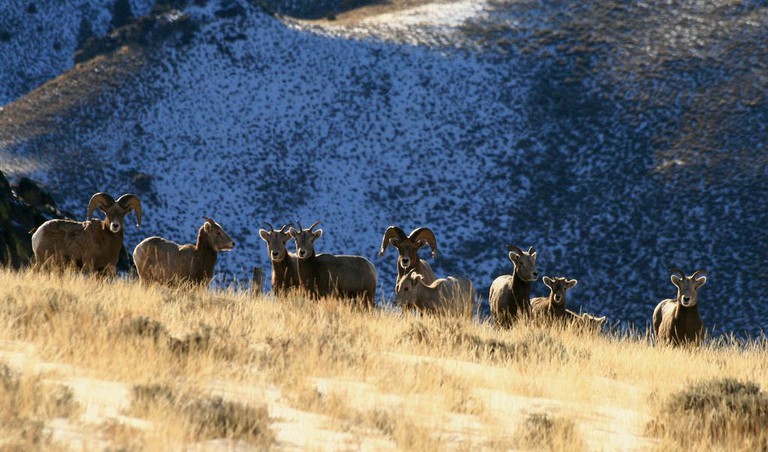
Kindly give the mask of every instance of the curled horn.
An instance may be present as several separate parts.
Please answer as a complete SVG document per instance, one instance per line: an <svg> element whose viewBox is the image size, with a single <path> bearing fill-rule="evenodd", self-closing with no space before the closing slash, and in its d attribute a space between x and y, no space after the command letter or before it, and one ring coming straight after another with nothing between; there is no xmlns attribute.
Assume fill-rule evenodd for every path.
<svg viewBox="0 0 768 452"><path fill-rule="evenodd" d="M137 222L136 226L140 228L142 216L142 209L140 201L138 197L132 194L125 194L120 196L116 202L122 207L130 212L132 210L136 211Z"/></svg>
<svg viewBox="0 0 768 452"><path fill-rule="evenodd" d="M429 228L424 227L418 228L411 232L408 238L415 242L421 240L426 241L429 245L432 251L432 257L435 258L437 257L437 244L435 236L433 232Z"/></svg>
<svg viewBox="0 0 768 452"><path fill-rule="evenodd" d="M683 279L686 279L687 277L683 271L676 267L671 267L669 271L673 273L679 273Z"/></svg>
<svg viewBox="0 0 768 452"><path fill-rule="evenodd" d="M269 222L265 222L265 223L270 229L270 233L275 231L273 227Z"/></svg>
<svg viewBox="0 0 768 452"><path fill-rule="evenodd" d="M395 238L402 240L407 238L404 231L400 228L396 226L389 226L386 230L382 239L379 255L383 256L387 247L388 247L390 239Z"/></svg>
<svg viewBox="0 0 768 452"><path fill-rule="evenodd" d="M521 249L514 245L507 245L507 249L510 251L514 252L520 256L523 256L524 253L523 252Z"/></svg>
<svg viewBox="0 0 768 452"><path fill-rule="evenodd" d="M98 208L103 211L105 209L111 206L115 203L114 199L108 194L103 192L100 192L93 195L89 202L87 209L86 220L90 219L93 212L96 208Z"/></svg>
<svg viewBox="0 0 768 452"><path fill-rule="evenodd" d="M309 229L311 232L313 228L319 224L320 224L321 221L316 221L316 222L312 224L309 228Z"/></svg>

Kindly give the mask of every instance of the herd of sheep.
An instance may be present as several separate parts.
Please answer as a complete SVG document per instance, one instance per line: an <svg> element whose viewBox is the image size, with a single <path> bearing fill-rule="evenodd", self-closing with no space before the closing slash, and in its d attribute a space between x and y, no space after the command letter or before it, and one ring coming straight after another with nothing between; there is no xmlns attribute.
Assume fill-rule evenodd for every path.
<svg viewBox="0 0 768 452"><path fill-rule="evenodd" d="M365 308L373 308L378 276L374 265L362 256L315 253L314 243L323 233L316 222L307 229L286 225L276 231L269 223L269 230L261 229L258 234L266 243L272 267L271 278L273 294L280 295L290 290L301 290L313 299L334 296L355 300ZM137 227L141 225L142 209L138 197L128 193L115 200L105 192L92 195L87 210L88 219L97 208L105 214L103 221L95 218L81 222L63 219L49 220L30 232L35 261L34 269L71 267L85 271L114 275L123 241L125 215L135 211ZM418 228L408 235L399 227L389 226L383 236L380 255L391 245L398 251L394 304L407 311L415 310L425 314L472 317L476 297L473 283L464 276L436 277L429 264L418 256L418 250L428 244L434 257L438 256L437 239L429 228ZM531 298L531 286L539 277L536 265L536 252L532 246L526 251L508 244L508 256L513 265L511 274L497 277L490 286L489 303L494 326L507 329L516 322L529 320L568 323L599 329L606 319L566 310L566 293L578 283L575 279L543 276L542 281L550 290L549 297ZM218 252L232 250L235 244L221 226L212 219L206 217L199 230L196 243L181 245L160 237L149 237L139 243L132 253L140 281L169 285L192 284L207 286L213 278ZM678 288L677 298L662 300L652 313L653 329L658 342L673 345L700 345L705 333L705 327L698 310L697 291L707 281L701 269L690 276L673 267L671 281ZM288 252L286 243L295 240L295 253Z"/></svg>

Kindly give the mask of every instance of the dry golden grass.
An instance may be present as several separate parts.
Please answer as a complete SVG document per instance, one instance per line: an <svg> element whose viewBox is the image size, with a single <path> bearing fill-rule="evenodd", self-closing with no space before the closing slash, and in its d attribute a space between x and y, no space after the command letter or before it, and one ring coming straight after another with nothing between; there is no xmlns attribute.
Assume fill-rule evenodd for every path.
<svg viewBox="0 0 768 452"><path fill-rule="evenodd" d="M748 450L765 446L768 376L768 348L764 342L735 345L719 342L697 350L655 348L648 341L625 337L590 334L567 328L519 325L511 331L497 331L489 325L450 319L403 317L391 311L358 312L342 301L313 302L296 295L280 299L239 290L171 290L127 281L0 271L0 448L168 450L184 447L222 449L248 446L258 449L326 449L487 450L517 448L562 450L709 449Z"/></svg>

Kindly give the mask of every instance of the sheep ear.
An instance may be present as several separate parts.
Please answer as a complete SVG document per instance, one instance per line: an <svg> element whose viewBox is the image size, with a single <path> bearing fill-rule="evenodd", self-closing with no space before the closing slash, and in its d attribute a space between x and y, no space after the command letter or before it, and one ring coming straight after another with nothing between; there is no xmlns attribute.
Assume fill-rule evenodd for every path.
<svg viewBox="0 0 768 452"><path fill-rule="evenodd" d="M681 279L679 276L675 275L671 275L670 279L673 284L674 285L679 288L680 286Z"/></svg>
<svg viewBox="0 0 768 452"><path fill-rule="evenodd" d="M545 275L542 279L542 280L545 285L546 286L551 289L552 287L553 281L550 277L546 276Z"/></svg>
<svg viewBox="0 0 768 452"><path fill-rule="evenodd" d="M297 233L297 231L294 227L290 227L290 229L288 231L289 236L294 237L296 237Z"/></svg>
<svg viewBox="0 0 768 452"><path fill-rule="evenodd" d="M259 235L264 241L268 241L269 236L269 232L263 229L260 229L259 231Z"/></svg>
<svg viewBox="0 0 768 452"><path fill-rule="evenodd" d="M568 289L572 288L577 285L578 281L576 279L572 279L570 280L566 280L565 283L566 288Z"/></svg>
<svg viewBox="0 0 768 452"><path fill-rule="evenodd" d="M212 227L210 222L206 221L203 226L205 232L210 232Z"/></svg>
<svg viewBox="0 0 768 452"><path fill-rule="evenodd" d="M319 229L313 232L313 241L316 240L322 236L323 232L323 230L321 229Z"/></svg>
<svg viewBox="0 0 768 452"><path fill-rule="evenodd" d="M391 238L389 241L389 243L393 246L397 248L399 248L400 244L401 244L401 240L397 238Z"/></svg>
<svg viewBox="0 0 768 452"><path fill-rule="evenodd" d="M514 263L517 264L517 262L520 256L515 252L514 251L510 251L508 254L509 259Z"/></svg>
<svg viewBox="0 0 768 452"><path fill-rule="evenodd" d="M697 289L705 284L707 280L707 277L705 276L701 276L695 280L696 284L695 286Z"/></svg>

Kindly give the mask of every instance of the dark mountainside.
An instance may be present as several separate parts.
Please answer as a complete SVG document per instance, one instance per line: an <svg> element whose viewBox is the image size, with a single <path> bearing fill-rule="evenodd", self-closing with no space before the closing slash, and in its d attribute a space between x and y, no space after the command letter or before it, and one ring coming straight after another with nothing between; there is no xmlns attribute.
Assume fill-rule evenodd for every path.
<svg viewBox="0 0 768 452"><path fill-rule="evenodd" d="M766 212L759 202L767 196L768 51L760 43L767 37L768 6L763 2L676 3L670 6L593 2L489 1L482 14L465 21L450 47L415 46L381 38L349 39L281 22L271 11L321 18L341 8L336 3L321 11L300 2L168 2L148 20L149 6L132 5L139 18L126 25L142 33L116 32L108 45L61 78L4 107L0 119L0 171L45 181L61 206L79 213L94 191L136 192L147 207L146 230L126 232L129 249L145 236L158 234L190 242L202 214L214 215L239 244L234 252L221 258L218 269L228 278L246 279L252 265L269 267L257 230L264 223L323 220L322 252L362 253L376 264L384 296L393 296L395 253L376 257L380 236L390 223L405 229L428 225L436 232L442 257L429 261L438 275L467 274L484 300L493 277L512 271L503 245L537 246L541 275L573 277L581 282L568 299L572 306L645 328L656 302L676 294L667 270L673 265L690 273L701 267L709 271L709 282L701 290L701 313L714 330L756 335L768 326L768 305L759 301L768 295ZM46 121L32 111L49 97L51 86L64 87L88 76L89 88L44 110ZM12 84L28 91L40 83L38 75L21 74ZM122 67L114 78L92 78ZM546 287L537 282L533 295L546 294Z"/></svg>

